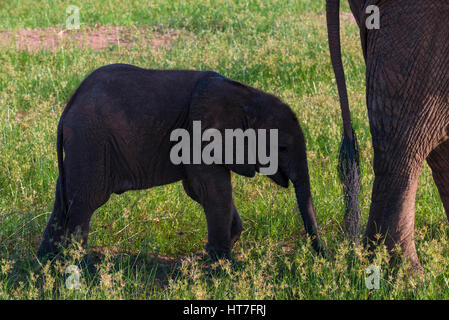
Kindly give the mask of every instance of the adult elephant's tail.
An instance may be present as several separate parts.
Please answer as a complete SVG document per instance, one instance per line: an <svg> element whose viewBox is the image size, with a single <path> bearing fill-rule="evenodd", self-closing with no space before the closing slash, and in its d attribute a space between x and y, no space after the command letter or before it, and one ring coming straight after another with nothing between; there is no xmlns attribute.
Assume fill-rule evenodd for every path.
<svg viewBox="0 0 449 320"><path fill-rule="evenodd" d="M355 133L352 127L344 72L341 55L340 34L339 7L340 0L326 0L326 13L330 53L332 64L336 79L339 95L344 132L340 148L339 163L339 173L343 184L346 208L345 217L345 226L346 230L356 243L358 239L359 229L360 210L358 202L358 197L360 189L359 171L359 158L358 147Z"/></svg>

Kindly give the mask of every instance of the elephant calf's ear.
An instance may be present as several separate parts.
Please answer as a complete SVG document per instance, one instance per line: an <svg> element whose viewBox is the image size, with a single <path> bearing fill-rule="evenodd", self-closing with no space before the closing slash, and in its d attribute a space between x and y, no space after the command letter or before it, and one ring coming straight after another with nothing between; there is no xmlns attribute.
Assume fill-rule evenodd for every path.
<svg viewBox="0 0 449 320"><path fill-rule="evenodd" d="M248 177L255 177L256 167L254 164L225 164L226 167L230 170L240 175L242 175Z"/></svg>
<svg viewBox="0 0 449 320"><path fill-rule="evenodd" d="M252 106L254 95L252 91L246 86L240 83L221 76L214 76L212 77L204 78L193 95L190 110L190 115L196 120L201 120L202 128L212 128L217 129L224 134L227 129L240 129L244 131L249 128L249 121L248 116L252 115L253 110ZM242 163L236 164L236 150L234 145L233 160L232 164L227 164L224 158L222 163L228 169L240 175L248 177L254 177L256 170L256 164L246 163L247 159ZM245 143L245 158L247 158L248 147L248 143Z"/></svg>

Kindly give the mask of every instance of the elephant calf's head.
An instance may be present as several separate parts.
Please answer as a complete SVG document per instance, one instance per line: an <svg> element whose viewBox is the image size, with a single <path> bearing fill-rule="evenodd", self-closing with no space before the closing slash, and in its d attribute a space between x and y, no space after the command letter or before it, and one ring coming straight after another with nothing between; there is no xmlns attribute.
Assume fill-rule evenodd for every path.
<svg viewBox="0 0 449 320"><path fill-rule="evenodd" d="M287 188L290 180L294 184L298 205L307 231L313 238L315 249L320 250L317 228L310 189L305 140L297 118L290 107L274 96L232 80L219 76L204 79L193 96L191 111L192 120L201 120L203 131L211 128L218 129L226 139L226 130L240 130L244 137L244 152L246 156L243 163L236 161L239 149L234 147L233 161L225 161L227 156L223 155L223 164L236 173L250 177L254 176L256 171L268 176L279 185ZM254 161L250 162L252 153ZM228 151L225 145L223 150Z"/></svg>

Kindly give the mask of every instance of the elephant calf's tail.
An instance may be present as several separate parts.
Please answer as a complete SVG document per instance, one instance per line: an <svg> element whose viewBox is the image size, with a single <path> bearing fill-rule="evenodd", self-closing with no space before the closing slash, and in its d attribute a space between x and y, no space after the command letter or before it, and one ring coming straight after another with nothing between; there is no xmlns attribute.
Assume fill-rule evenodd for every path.
<svg viewBox="0 0 449 320"><path fill-rule="evenodd" d="M339 163L339 173L343 184L346 208L345 217L345 226L346 230L355 242L358 242L360 210L358 202L358 197L360 190L360 183L359 156L357 140L352 127L344 72L341 55L340 36L339 9L339 0L326 0L326 13L328 33L328 37L331 59L336 79L339 94L344 133L340 148Z"/></svg>
<svg viewBox="0 0 449 320"><path fill-rule="evenodd" d="M61 207L63 211L63 216L65 216L66 218L67 212L67 206L65 188L63 161L63 124L62 126L63 121L63 117L61 115L61 117L58 124L57 131L57 156L59 176L59 180L60 195L60 199Z"/></svg>
<svg viewBox="0 0 449 320"><path fill-rule="evenodd" d="M80 89L83 85L83 82L76 90L69 100L60 118L57 129L57 159L58 163L59 179L60 197L60 201L63 215L65 222L63 223L67 223L68 210L69 210L66 196L65 179L63 162L64 156L63 148L64 144L63 129L63 121L65 116L69 110L72 105L73 105L76 98Z"/></svg>

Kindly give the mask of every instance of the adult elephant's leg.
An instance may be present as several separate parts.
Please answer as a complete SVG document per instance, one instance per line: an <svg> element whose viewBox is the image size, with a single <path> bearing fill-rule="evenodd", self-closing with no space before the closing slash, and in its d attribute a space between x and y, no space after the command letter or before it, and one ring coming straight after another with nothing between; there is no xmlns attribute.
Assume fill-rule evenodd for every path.
<svg viewBox="0 0 449 320"><path fill-rule="evenodd" d="M448 219L449 221L449 140L446 140L432 151L427 158L427 161L432 171L433 178L436 185L442 202Z"/></svg>
<svg viewBox="0 0 449 320"><path fill-rule="evenodd" d="M376 173L372 193L372 200L369 217L365 234L365 238L372 249L378 240L385 240L386 247L391 251L399 244L405 257L409 259L414 268L421 269L415 248L414 237L415 201L418 173L410 172L406 165L402 163L399 169ZM406 163L407 159L395 159Z"/></svg>
<svg viewBox="0 0 449 320"><path fill-rule="evenodd" d="M232 246L231 231L233 225L234 207L232 196L232 188L230 176L230 172L225 168L221 166L191 166L186 169L187 175L187 181L183 181L183 185L188 195L203 206L206 216L208 232L208 242L205 248L213 259L224 257L229 258Z"/></svg>
<svg viewBox="0 0 449 320"><path fill-rule="evenodd" d="M422 271L416 251L414 239L415 201L418 177L425 158L428 153L426 141L428 137L420 124L426 122L425 115L418 112L401 115L398 110L405 109L415 109L419 107L412 105L402 105L401 101L394 100L389 94L388 89L373 93L370 89L374 85L368 88L368 108L370 123L370 128L373 139L374 158L373 165L375 176L372 193L372 199L367 227L365 233L365 238L372 247L379 239L378 234L384 240L388 250L393 251L398 244L401 248L403 256L409 259L413 267L418 271Z"/></svg>
<svg viewBox="0 0 449 320"><path fill-rule="evenodd" d="M415 269L421 270L414 241L415 200L418 178L424 160L428 152L428 134L423 128L423 123L429 122L428 115L425 111L424 106L415 101L408 98L408 91L402 87L407 85L398 80L404 80L403 69L399 70L392 64L395 60L389 59L380 52L376 55L368 55L367 72L367 106L374 151L373 166L375 177L372 192L372 199L367 227L365 233L365 238L371 246L378 240L378 235L384 240L388 249L392 251L398 244L401 248L403 255L410 260Z"/></svg>
<svg viewBox="0 0 449 320"><path fill-rule="evenodd" d="M387 245L391 250L397 243L401 246L404 254L418 270L422 270L416 253L414 239L414 206L418 175L424 161L440 139L443 132L449 122L447 101L448 83L448 50L447 41L442 40L448 32L448 24L441 23L443 17L447 17L449 7L440 3L430 6L422 1L379 1L381 27L377 30L368 30L366 38L366 77L367 103L371 134L373 139L375 180L373 188L372 201L366 236L370 240L374 240L377 232L384 236Z"/></svg>

